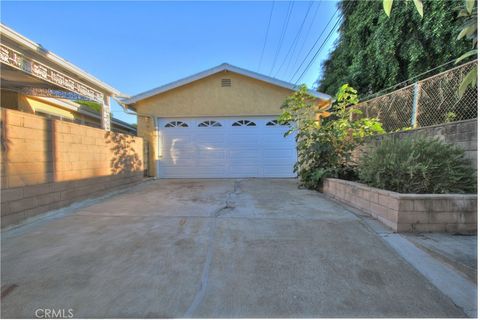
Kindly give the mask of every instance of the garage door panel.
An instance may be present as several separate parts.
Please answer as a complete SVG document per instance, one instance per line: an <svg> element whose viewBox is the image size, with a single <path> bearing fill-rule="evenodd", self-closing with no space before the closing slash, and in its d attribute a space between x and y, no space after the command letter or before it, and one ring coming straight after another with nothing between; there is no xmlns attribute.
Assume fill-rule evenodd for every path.
<svg viewBox="0 0 480 320"><path fill-rule="evenodd" d="M163 171L163 177L168 178L192 178L192 174L196 178L202 178L225 177L226 172L224 169L216 167L196 167L193 173L191 167L166 167Z"/></svg>
<svg viewBox="0 0 480 320"><path fill-rule="evenodd" d="M191 137L181 137L183 138L163 139L162 147L161 145L162 150L182 150L186 149L195 150L197 145L193 142Z"/></svg>
<svg viewBox="0 0 480 320"><path fill-rule="evenodd" d="M263 150L262 153L262 158L265 159L275 160L276 159L289 159L295 161L296 159L296 155L291 152L291 150L287 149L283 148L285 149L277 149Z"/></svg>
<svg viewBox="0 0 480 320"><path fill-rule="evenodd" d="M268 167L265 167L263 173L264 177L295 177L295 175L293 172L293 166L272 166Z"/></svg>
<svg viewBox="0 0 480 320"><path fill-rule="evenodd" d="M272 145L273 143L277 143L281 145L285 145L283 144L288 143L294 142L294 136L291 135L286 137L283 136L283 132L278 132L276 133L270 133L262 135L259 139L260 143L266 145Z"/></svg>
<svg viewBox="0 0 480 320"><path fill-rule="evenodd" d="M258 177L259 175L259 168L256 166L235 166L233 167L227 167L228 171L232 178L233 177Z"/></svg>
<svg viewBox="0 0 480 320"><path fill-rule="evenodd" d="M227 144L231 145L231 147L238 148L238 147L251 148L255 147L256 149L259 144L258 137L254 136L237 136L235 137L231 136L227 138Z"/></svg>
<svg viewBox="0 0 480 320"><path fill-rule="evenodd" d="M274 166L278 165L285 166L293 166L294 165L296 160L291 158L285 157L283 158L264 158L262 159L263 163L263 167Z"/></svg>
<svg viewBox="0 0 480 320"><path fill-rule="evenodd" d="M217 118L163 119L159 120L159 144L161 157L158 163L160 177L183 178L266 177L294 177L293 166L296 160L295 142L293 137L284 138L285 127L266 126L267 122L276 116L262 117L245 117L236 118ZM197 127L201 122L214 120L219 122L222 127ZM161 124L174 123L178 121L186 123L189 127L179 128L166 128ZM247 120L255 122L257 126L232 126L232 124L240 120Z"/></svg>
<svg viewBox="0 0 480 320"><path fill-rule="evenodd" d="M195 141L199 143L200 144L210 144L223 145L225 142L225 137L223 132L219 132L219 134L211 134L205 135L207 134L201 134L195 135Z"/></svg>
<svg viewBox="0 0 480 320"><path fill-rule="evenodd" d="M259 160L255 158L251 158L249 159L231 159L228 161L228 165L231 167L243 167L241 166L250 167L248 166L255 167L259 167Z"/></svg>
<svg viewBox="0 0 480 320"><path fill-rule="evenodd" d="M162 163L165 167L184 166L189 166L189 167L197 165L196 164L196 160L194 159L188 159L184 158L174 159L171 158L167 159L162 159Z"/></svg>
<svg viewBox="0 0 480 320"><path fill-rule="evenodd" d="M225 160L226 158L226 151L222 149L211 149L207 150L203 149L198 151L197 156L198 159L206 159L206 160L210 159L214 160L213 159Z"/></svg>

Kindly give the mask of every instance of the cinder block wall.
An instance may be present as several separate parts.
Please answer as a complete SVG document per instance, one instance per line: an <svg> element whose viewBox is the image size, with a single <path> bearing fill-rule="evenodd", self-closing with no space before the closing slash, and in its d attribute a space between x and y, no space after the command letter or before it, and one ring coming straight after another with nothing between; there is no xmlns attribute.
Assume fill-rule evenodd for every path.
<svg viewBox="0 0 480 320"><path fill-rule="evenodd" d="M23 220L41 213L66 206L76 201L94 197L140 182L143 178L143 138L117 133L107 132L103 130L56 120L52 120L18 111L1 108L1 148L2 152L1 163L1 227L18 223Z"/></svg>
<svg viewBox="0 0 480 320"><path fill-rule="evenodd" d="M384 139L390 137L400 138L425 136L430 137L436 137L443 141L457 145L465 150L465 157L471 160L473 166L477 169L477 119L470 119L472 120L467 120L432 126L419 128L407 131L392 133L371 138L368 139L365 144L357 149L355 155L358 157L362 151L366 151L369 148L374 147L380 143Z"/></svg>
<svg viewBox="0 0 480 320"><path fill-rule="evenodd" d="M362 184L350 181L329 178L324 181L323 192L327 195L339 201L366 213L374 217L395 231L400 232L432 232L471 233L477 231L477 195L471 194L404 194L375 188Z"/></svg>

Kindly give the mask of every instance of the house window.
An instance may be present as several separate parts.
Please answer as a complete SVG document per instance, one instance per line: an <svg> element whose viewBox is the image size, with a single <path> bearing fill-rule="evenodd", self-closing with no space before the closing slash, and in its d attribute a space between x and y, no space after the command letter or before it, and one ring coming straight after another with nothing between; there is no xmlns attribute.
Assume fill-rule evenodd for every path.
<svg viewBox="0 0 480 320"><path fill-rule="evenodd" d="M215 121L205 121L201 123L197 126L200 127L220 127L222 126L219 122Z"/></svg>
<svg viewBox="0 0 480 320"><path fill-rule="evenodd" d="M272 121L268 121L266 124L266 126L276 126L289 125L289 123L288 122L284 124L281 123L277 120L270 120Z"/></svg>
<svg viewBox="0 0 480 320"><path fill-rule="evenodd" d="M172 121L168 123L164 126L167 128L182 127L188 127L188 126L185 122L179 121Z"/></svg>
<svg viewBox="0 0 480 320"><path fill-rule="evenodd" d="M240 120L235 122L231 125L234 126L255 126L257 125L253 122L249 120Z"/></svg>

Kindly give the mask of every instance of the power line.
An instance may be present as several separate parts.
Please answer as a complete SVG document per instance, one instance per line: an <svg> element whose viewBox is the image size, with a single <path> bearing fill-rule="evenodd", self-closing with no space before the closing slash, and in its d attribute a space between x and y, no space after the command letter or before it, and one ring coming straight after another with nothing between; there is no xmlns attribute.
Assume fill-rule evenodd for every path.
<svg viewBox="0 0 480 320"><path fill-rule="evenodd" d="M290 82L293 82L292 81L301 68L301 67L307 59L310 54L314 49L317 44L323 35L328 26L331 22L335 16L339 9L338 7L336 10L329 20L311 48L310 49L305 57L295 72L290 79Z"/></svg>
<svg viewBox="0 0 480 320"><path fill-rule="evenodd" d="M275 1L272 1L272 5L271 7L269 19L267 29L265 36L264 42L262 50L261 56L258 67L258 71L260 71L261 66L263 59L265 49L269 33L271 21L274 9L275 3Z"/></svg>
<svg viewBox="0 0 480 320"><path fill-rule="evenodd" d="M406 84L415 79L429 73L433 71L451 64L455 62L458 59L454 59L452 60L440 65L426 71L418 74L408 79L398 83L389 87L376 92L364 98L362 98L362 101L364 101L379 95L379 94L389 90L394 89L405 84ZM437 73L435 76L438 75Z"/></svg>
<svg viewBox="0 0 480 320"><path fill-rule="evenodd" d="M290 55L290 53L295 46L295 49L298 42L298 40L307 18L310 12L313 2L310 2L309 6L305 15L298 31L296 35L295 36L294 40L291 45L280 66L274 76L276 77L276 76L281 70L285 63L287 59Z"/></svg>
<svg viewBox="0 0 480 320"><path fill-rule="evenodd" d="M314 23L320 7L322 5L318 4L316 8L315 12L313 15L303 41L298 52L297 56L302 52L312 28L313 24ZM293 60L293 56L295 56L295 49L294 51L290 57L288 62L287 65L286 70L285 70L287 74L290 69L291 64ZM296 57L295 61L299 60Z"/></svg>
<svg viewBox="0 0 480 320"><path fill-rule="evenodd" d="M270 76L272 72L276 63L277 58L279 53L282 46L286 31L288 28L288 26L290 19L291 14L293 10L294 2L290 1L288 6L287 13L282 29L281 36L279 41L271 69L269 73Z"/></svg>
<svg viewBox="0 0 480 320"><path fill-rule="evenodd" d="M333 33L338 25L341 21L341 17L340 17L335 24L315 54L307 66L299 77L296 81L295 84L298 83L303 76L313 63L321 51L321 50Z"/></svg>

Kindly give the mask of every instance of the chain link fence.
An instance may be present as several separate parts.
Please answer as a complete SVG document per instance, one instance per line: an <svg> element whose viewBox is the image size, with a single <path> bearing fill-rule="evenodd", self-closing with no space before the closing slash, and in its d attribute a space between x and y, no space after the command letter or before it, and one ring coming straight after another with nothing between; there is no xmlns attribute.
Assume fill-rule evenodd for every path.
<svg viewBox="0 0 480 320"><path fill-rule="evenodd" d="M465 76L471 69L477 65L477 60L475 60L422 80L387 94L360 103L354 107L361 110L366 117L378 117L382 123L385 131L390 132L400 130L404 128L421 127L469 119L477 118L477 105L478 101L477 88L468 88L461 99L458 94L458 87Z"/></svg>

